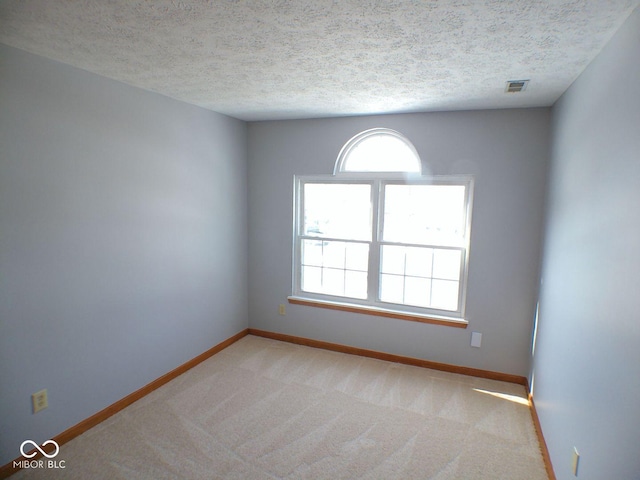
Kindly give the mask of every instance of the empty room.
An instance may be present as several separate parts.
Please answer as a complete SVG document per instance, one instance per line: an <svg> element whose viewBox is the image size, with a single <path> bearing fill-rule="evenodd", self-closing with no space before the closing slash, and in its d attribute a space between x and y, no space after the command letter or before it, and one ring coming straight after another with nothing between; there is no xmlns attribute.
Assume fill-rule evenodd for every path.
<svg viewBox="0 0 640 480"><path fill-rule="evenodd" d="M408 1L2 0L0 4L0 479L223 479L640 480L640 141L640 4L639 0L467 1Z"/></svg>

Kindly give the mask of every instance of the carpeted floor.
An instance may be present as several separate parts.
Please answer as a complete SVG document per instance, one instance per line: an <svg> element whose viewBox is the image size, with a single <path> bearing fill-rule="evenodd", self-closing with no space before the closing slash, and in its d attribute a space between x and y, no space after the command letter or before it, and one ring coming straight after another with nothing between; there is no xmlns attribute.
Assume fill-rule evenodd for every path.
<svg viewBox="0 0 640 480"><path fill-rule="evenodd" d="M65 469L22 470L10 479L187 479L432 479L547 480L523 386L459 375L310 348L252 336L246 337L62 447L56 461L65 460Z"/></svg>

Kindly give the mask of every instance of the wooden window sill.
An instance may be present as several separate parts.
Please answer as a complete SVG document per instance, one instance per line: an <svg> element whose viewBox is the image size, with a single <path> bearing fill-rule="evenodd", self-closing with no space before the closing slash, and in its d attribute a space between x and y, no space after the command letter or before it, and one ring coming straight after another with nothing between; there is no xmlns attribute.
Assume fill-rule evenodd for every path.
<svg viewBox="0 0 640 480"><path fill-rule="evenodd" d="M467 321L462 319L442 317L403 312L374 307L312 299L294 296L288 296L288 303L293 304L343 311L397 319L452 327L466 329L468 325Z"/></svg>

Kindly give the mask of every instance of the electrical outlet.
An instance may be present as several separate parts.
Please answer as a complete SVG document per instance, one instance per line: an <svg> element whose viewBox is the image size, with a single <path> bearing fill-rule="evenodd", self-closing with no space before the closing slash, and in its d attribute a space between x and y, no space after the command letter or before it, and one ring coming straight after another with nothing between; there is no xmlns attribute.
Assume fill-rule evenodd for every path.
<svg viewBox="0 0 640 480"><path fill-rule="evenodd" d="M34 414L48 407L47 389L43 389L31 395L33 412Z"/></svg>
<svg viewBox="0 0 640 480"><path fill-rule="evenodd" d="M573 448L572 461L572 469L573 475L577 477L578 475L578 470L580 455L576 447Z"/></svg>
<svg viewBox="0 0 640 480"><path fill-rule="evenodd" d="M280 304L279 307L279 314L283 316L286 315L286 308L285 304Z"/></svg>

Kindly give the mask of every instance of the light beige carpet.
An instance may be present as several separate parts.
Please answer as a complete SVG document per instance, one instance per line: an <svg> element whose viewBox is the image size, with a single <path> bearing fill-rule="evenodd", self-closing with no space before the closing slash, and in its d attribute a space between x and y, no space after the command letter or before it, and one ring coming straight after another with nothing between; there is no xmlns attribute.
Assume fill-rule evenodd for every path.
<svg viewBox="0 0 640 480"><path fill-rule="evenodd" d="M56 459L65 461L65 470L23 470L10 478L17 480L21 478L108 479L327 479L538 480L547 479L523 386L374 360L248 336L62 447Z"/></svg>

